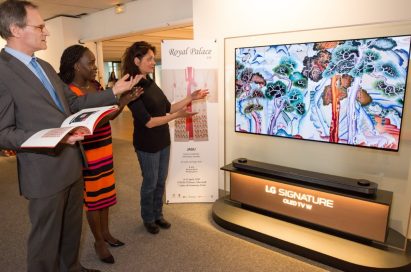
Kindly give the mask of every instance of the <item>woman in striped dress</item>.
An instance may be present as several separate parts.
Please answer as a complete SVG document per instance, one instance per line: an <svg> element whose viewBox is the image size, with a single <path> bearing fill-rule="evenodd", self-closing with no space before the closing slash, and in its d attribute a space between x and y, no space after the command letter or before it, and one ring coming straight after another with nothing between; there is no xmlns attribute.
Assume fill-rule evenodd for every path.
<svg viewBox="0 0 411 272"><path fill-rule="evenodd" d="M113 162L111 127L109 122L101 124L95 131L93 135L86 136L82 143L87 161L87 167L83 169L83 174L85 183L84 194L84 205L87 215L89 225L95 239L94 245L96 253L101 261L108 263L114 263L114 259L107 247L106 243L113 247L121 246L125 244L112 236L109 230L109 208L117 203ZM104 91L100 84L95 80L97 69L94 54L87 48L81 45L74 45L67 48L63 53L60 63L60 76L63 81L68 84L71 90L79 96L92 92L97 92ZM118 115L126 104L138 97L130 93L123 95L120 99L120 110L115 113L111 118L112 119Z"/></svg>

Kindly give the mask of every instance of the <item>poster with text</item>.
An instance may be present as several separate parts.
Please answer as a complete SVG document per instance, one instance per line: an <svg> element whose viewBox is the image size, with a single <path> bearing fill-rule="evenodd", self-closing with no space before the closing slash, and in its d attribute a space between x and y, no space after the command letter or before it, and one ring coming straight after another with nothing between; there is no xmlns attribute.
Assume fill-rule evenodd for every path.
<svg viewBox="0 0 411 272"><path fill-rule="evenodd" d="M161 87L168 99L172 104L182 100L196 90L201 89L207 89L209 93L205 99L195 100L185 110L198 113L192 117L176 119L170 123L171 149L169 172L166 185L166 203L202 202L214 202L218 197L218 112L216 43L212 41L170 40L162 42L161 52L162 62Z"/></svg>

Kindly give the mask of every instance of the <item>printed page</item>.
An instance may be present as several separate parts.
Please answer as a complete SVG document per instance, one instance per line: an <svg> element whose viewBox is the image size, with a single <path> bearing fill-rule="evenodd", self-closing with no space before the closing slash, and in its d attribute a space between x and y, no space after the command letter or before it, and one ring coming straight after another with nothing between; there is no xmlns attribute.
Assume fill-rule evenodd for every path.
<svg viewBox="0 0 411 272"><path fill-rule="evenodd" d="M109 113L117 110L118 106L106 106L104 107L90 108L84 109L76 113L65 119L61 126L62 127L76 127L80 126L88 128L89 132L84 135L92 134L96 125L101 118Z"/></svg>
<svg viewBox="0 0 411 272"><path fill-rule="evenodd" d="M21 145L22 148L54 148L71 130L76 130L76 134L87 135L93 134L94 129L99 122L105 117L109 114L118 110L118 106L114 105L104 107L90 108L84 109L72 115L65 119L60 128L55 128L45 129L38 132L33 135Z"/></svg>
<svg viewBox="0 0 411 272"><path fill-rule="evenodd" d="M66 135L72 130L76 128L72 127L61 127L63 128L59 128L45 129L40 131L36 133L23 143L21 147L24 148L52 148L56 146L64 137Z"/></svg>

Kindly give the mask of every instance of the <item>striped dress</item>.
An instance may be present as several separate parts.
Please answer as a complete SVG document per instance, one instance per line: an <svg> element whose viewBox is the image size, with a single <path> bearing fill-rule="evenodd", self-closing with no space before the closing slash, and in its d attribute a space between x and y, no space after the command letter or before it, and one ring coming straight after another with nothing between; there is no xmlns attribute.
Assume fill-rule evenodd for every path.
<svg viewBox="0 0 411 272"><path fill-rule="evenodd" d="M85 183L84 190L84 208L88 211L94 211L109 207L117 203L115 185L115 181L113 165L112 136L110 123L108 122L95 130L93 135L86 136L82 142L84 148L88 166L87 168L83 168L83 174ZM72 84L68 85L72 91L80 97L85 94L77 87ZM103 90L99 84L99 91Z"/></svg>

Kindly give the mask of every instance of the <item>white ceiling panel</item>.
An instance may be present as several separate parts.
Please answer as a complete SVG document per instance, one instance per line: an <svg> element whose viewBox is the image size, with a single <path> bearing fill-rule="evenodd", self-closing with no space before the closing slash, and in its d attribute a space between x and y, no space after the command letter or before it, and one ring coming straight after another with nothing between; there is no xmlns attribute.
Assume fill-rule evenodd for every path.
<svg viewBox="0 0 411 272"><path fill-rule="evenodd" d="M160 47L162 40L185 39L193 39L193 30L192 26L182 26L182 27L170 29L163 29L149 32L139 33L125 37L120 37L116 39L111 39L103 42L103 53L105 61L119 61L126 48L136 41L146 41L155 46L157 50L156 59L160 61L161 57ZM126 3L139 0L32 0L33 3L39 6L39 10L42 16L45 20L60 16L69 16L80 17L81 15L88 14L111 8L120 3ZM1 4L5 0L0 0Z"/></svg>
<svg viewBox="0 0 411 272"><path fill-rule="evenodd" d="M87 14L99 11L106 9L111 8L117 4L122 3L124 4L130 2L138 0L34 0L30 2L32 2L38 6L41 14L45 20L56 17L61 15L72 16L78 16L83 14ZM5 1L4 0L0 0L0 3Z"/></svg>

